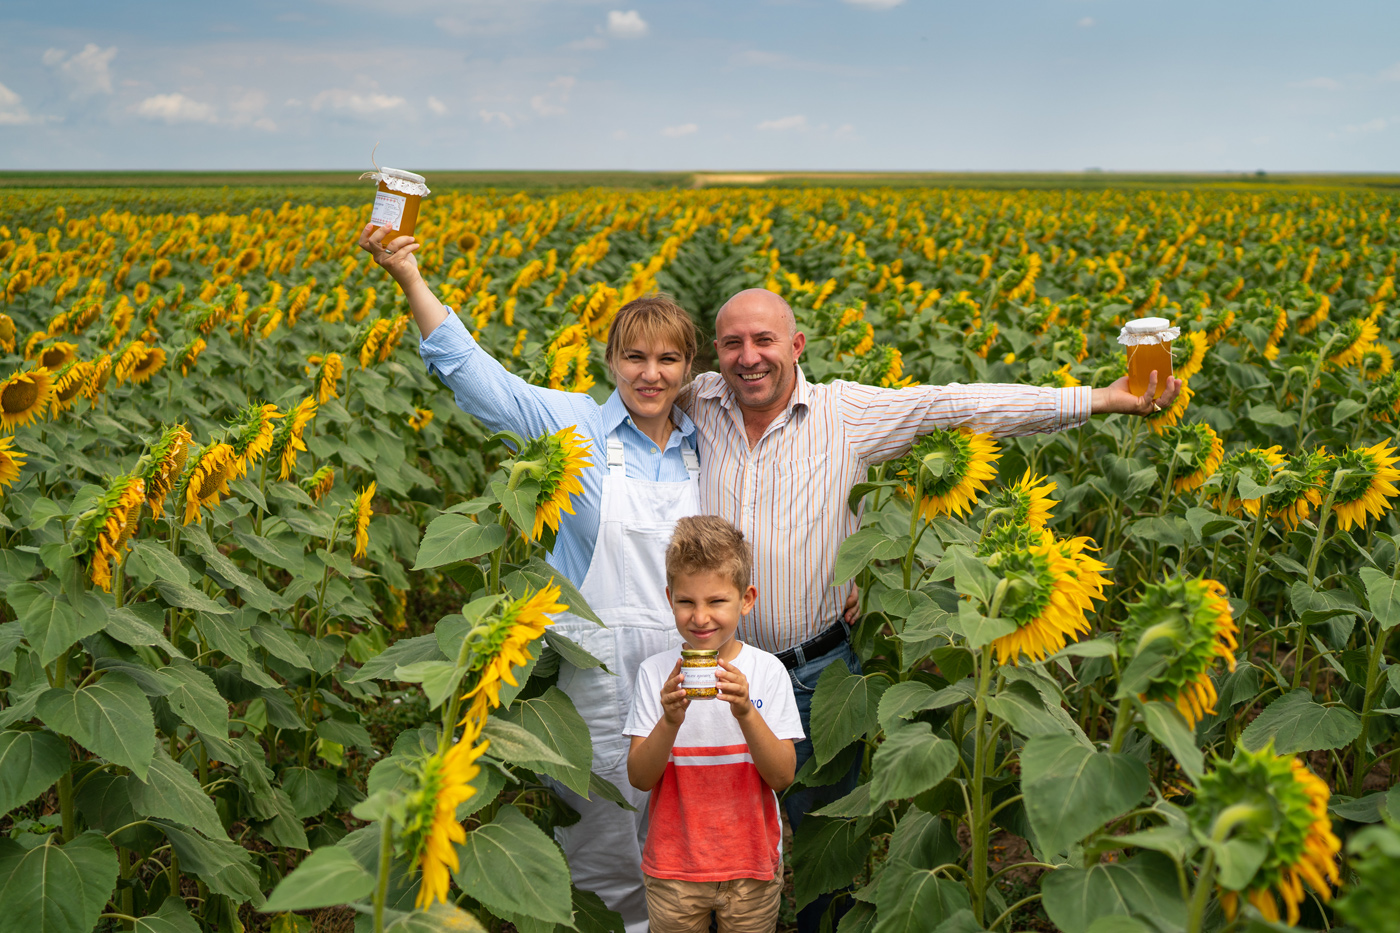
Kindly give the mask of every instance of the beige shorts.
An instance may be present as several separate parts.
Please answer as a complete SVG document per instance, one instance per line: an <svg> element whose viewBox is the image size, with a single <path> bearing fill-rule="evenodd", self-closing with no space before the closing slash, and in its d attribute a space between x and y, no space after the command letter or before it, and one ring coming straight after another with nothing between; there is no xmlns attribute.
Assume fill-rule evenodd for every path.
<svg viewBox="0 0 1400 933"><path fill-rule="evenodd" d="M739 879L720 882L697 882L644 876L651 933L708 933L711 910L716 913L719 933L772 933L776 929L782 888L782 876L779 872L773 880Z"/></svg>

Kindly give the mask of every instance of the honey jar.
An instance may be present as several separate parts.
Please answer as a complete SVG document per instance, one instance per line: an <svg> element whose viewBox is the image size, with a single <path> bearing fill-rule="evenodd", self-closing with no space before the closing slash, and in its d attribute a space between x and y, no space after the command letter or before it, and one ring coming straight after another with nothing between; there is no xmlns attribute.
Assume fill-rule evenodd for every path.
<svg viewBox="0 0 1400 933"><path fill-rule="evenodd" d="M1179 335L1180 331L1165 318L1149 317L1130 321L1125 324L1117 340L1124 346L1128 365L1128 390L1134 395L1140 396L1146 393L1151 372L1157 372L1156 395L1160 396L1166 387L1167 381L1172 375L1172 343Z"/></svg>
<svg viewBox="0 0 1400 933"><path fill-rule="evenodd" d="M398 236L413 234L422 198L430 193L424 176L402 170L385 167L375 172L367 173L360 178L374 178L378 183L370 222L377 228L387 225L391 227L383 239L386 244Z"/></svg>
<svg viewBox="0 0 1400 933"><path fill-rule="evenodd" d="M718 694L716 674L718 669L717 649L687 649L682 649L682 664L683 684L688 698L695 699L715 698Z"/></svg>

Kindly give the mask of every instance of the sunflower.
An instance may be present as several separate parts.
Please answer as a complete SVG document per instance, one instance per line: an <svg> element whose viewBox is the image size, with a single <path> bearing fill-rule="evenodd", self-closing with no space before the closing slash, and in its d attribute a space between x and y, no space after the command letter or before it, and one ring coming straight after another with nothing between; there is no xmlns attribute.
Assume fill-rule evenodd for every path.
<svg viewBox="0 0 1400 933"><path fill-rule="evenodd" d="M6 486L12 485L19 479L21 470L27 458L26 454L18 450L13 449L13 437L7 436L0 436L0 489Z"/></svg>
<svg viewBox="0 0 1400 933"><path fill-rule="evenodd" d="M129 373L129 377L132 383L138 385L146 382L165 365L166 357L166 351L161 347L148 348Z"/></svg>
<svg viewBox="0 0 1400 933"><path fill-rule="evenodd" d="M1341 846L1332 829L1328 814L1329 788L1296 757L1275 755L1271 744L1254 753L1239 747L1231 760L1215 759L1214 768L1200 778L1190 815L1196 830L1206 837L1219 836L1250 839L1264 858L1249 880L1236 889L1220 888L1220 902L1228 919L1234 919L1242 896L1271 922L1296 925L1300 917L1299 907L1305 896L1304 882L1324 901L1330 900L1333 886L1340 881L1337 859Z"/></svg>
<svg viewBox="0 0 1400 933"><path fill-rule="evenodd" d="M1002 512L999 521L1036 530L1044 528L1051 516L1052 508L1059 502L1048 497L1058 488L1056 483L1048 481L1046 477L1035 476L1028 470L1015 485L1001 488L991 497L989 508Z"/></svg>
<svg viewBox="0 0 1400 933"><path fill-rule="evenodd" d="M303 437L304 429L316 415L317 407L315 400L307 396L291 410L276 430L269 455L279 461L280 468L279 479L284 481L288 479L296 464L298 452L307 450Z"/></svg>
<svg viewBox="0 0 1400 933"><path fill-rule="evenodd" d="M414 408L415 414L409 418L409 426L416 432L420 432L434 419L434 412L430 409L426 409Z"/></svg>
<svg viewBox="0 0 1400 933"><path fill-rule="evenodd" d="M54 373L77 358L77 345L69 342L59 341L40 351L38 355L38 364Z"/></svg>
<svg viewBox="0 0 1400 933"><path fill-rule="evenodd" d="M920 486L922 497L917 506L924 517L930 520L942 514L969 514L979 494L987 491L986 482L997 476L993 462L1002 456L990 435L977 434L965 429L936 429L918 440L900 462L896 473L906 480L906 493L912 500Z"/></svg>
<svg viewBox="0 0 1400 933"><path fill-rule="evenodd" d="M321 362L317 380L318 402L323 405L333 398L339 398L338 383L344 372L342 357L336 353L328 353Z"/></svg>
<svg viewBox="0 0 1400 933"><path fill-rule="evenodd" d="M183 525L199 521L201 508L212 508L218 504L221 496L229 494L228 481L237 476L235 472L238 459L231 445L223 441L206 446L195 456L193 465L183 478L181 486L177 492L177 501L184 500L185 506Z"/></svg>
<svg viewBox="0 0 1400 933"><path fill-rule="evenodd" d="M8 314L0 313L0 349L8 353L13 353L16 347L17 331L12 318Z"/></svg>
<svg viewBox="0 0 1400 933"><path fill-rule="evenodd" d="M206 341L200 337L196 337L188 343L181 349L178 359L182 376L187 376L189 371L194 368L200 355L207 347Z"/></svg>
<svg viewBox="0 0 1400 933"><path fill-rule="evenodd" d="M164 501L175 486L183 472L188 458L192 437L184 423L163 430L159 439L152 444L143 460L145 465L140 475L145 484L147 503L154 519L163 515Z"/></svg>
<svg viewBox="0 0 1400 933"><path fill-rule="evenodd" d="M1394 484L1400 477L1400 472L1394 465L1400 457L1387 440L1369 448L1352 448L1336 456L1332 463L1332 475L1340 477L1333 496L1333 506L1339 530L1346 531L1355 526L1364 525L1368 518L1378 518L1392 507L1391 502L1400 492Z"/></svg>
<svg viewBox="0 0 1400 933"><path fill-rule="evenodd" d="M392 323L387 319L381 318L376 320L362 331L358 344L357 352L361 370L365 368L376 358L380 345L388 335L392 327Z"/></svg>
<svg viewBox="0 0 1400 933"><path fill-rule="evenodd" d="M539 541L546 524L554 533L558 531L561 511L575 514L569 498L584 492L579 478L584 467L591 465L588 442L570 425L553 434L544 434L528 442L514 461L510 463L512 486L525 474L539 484L539 491L536 498L533 526L529 533L530 539Z"/></svg>
<svg viewBox="0 0 1400 933"><path fill-rule="evenodd" d="M1206 328L1205 332L1208 345L1213 346L1221 340L1235 321L1235 312L1227 308L1221 307L1207 310L1205 317Z"/></svg>
<svg viewBox="0 0 1400 933"><path fill-rule="evenodd" d="M1372 382L1377 381L1389 375L1393 369L1393 355L1388 347L1380 343L1374 343L1365 348L1359 363L1359 369L1366 379Z"/></svg>
<svg viewBox="0 0 1400 933"><path fill-rule="evenodd" d="M1176 368L1175 376L1185 382L1201 371L1204 358L1208 348L1206 336L1202 331L1182 331L1179 346L1181 350L1187 352L1187 358Z"/></svg>
<svg viewBox="0 0 1400 933"><path fill-rule="evenodd" d="M461 699L473 701L463 719L467 723L478 727L488 710L500 706L499 694L502 683L518 687L512 668L527 664L533 656L528 649L553 621L549 615L567 611L568 605L559 603L560 589L552 580L537 592L507 602L501 609L479 623L466 636L472 648L472 663L469 672L477 674L475 685L463 695Z"/></svg>
<svg viewBox="0 0 1400 933"><path fill-rule="evenodd" d="M1177 471L1173 487L1174 492L1184 492L1198 488L1219 469L1223 454L1223 442L1211 427L1201 421L1188 425L1176 426L1165 431L1162 436L1172 454L1181 465Z"/></svg>
<svg viewBox="0 0 1400 933"><path fill-rule="evenodd" d="M1288 317L1286 309L1281 307L1277 309L1273 325L1265 346L1263 353L1264 358L1271 361L1277 359L1279 352L1278 345L1287 329Z"/></svg>
<svg viewBox="0 0 1400 933"><path fill-rule="evenodd" d="M92 364L85 361L75 360L66 365L54 375L54 392L51 404L51 417L56 417L58 413L68 409L76 398L84 391L92 375Z"/></svg>
<svg viewBox="0 0 1400 933"><path fill-rule="evenodd" d="M81 392L89 401L95 401L98 395L105 391L112 373L112 359L110 355L105 353L93 361L90 380Z"/></svg>
<svg viewBox="0 0 1400 933"><path fill-rule="evenodd" d="M331 489L334 483L334 469L329 466L323 466L315 471L312 475L303 479L300 483L301 488L310 495L312 499L319 502Z"/></svg>
<svg viewBox="0 0 1400 933"><path fill-rule="evenodd" d="M278 412L276 405L269 403L250 405L241 410L230 426L231 445L236 457L234 479L240 478L267 453L271 450L276 428L275 421L284 417L284 413Z"/></svg>
<svg viewBox="0 0 1400 933"><path fill-rule="evenodd" d="M1282 468L1275 475L1275 483L1284 488L1270 496L1270 515L1279 519L1287 530L1294 530L1300 521L1308 517L1312 508L1321 506L1323 483L1334 459L1320 446L1312 451L1297 453L1287 458Z"/></svg>
<svg viewBox="0 0 1400 933"><path fill-rule="evenodd" d="M138 475L118 477L104 493L96 505L78 517L74 530L74 536L90 554L90 579L95 586L110 592L113 580L112 572L114 565L119 566L127 546L139 523L141 509L145 495L145 483Z"/></svg>
<svg viewBox="0 0 1400 933"><path fill-rule="evenodd" d="M1001 284L1005 287L1004 298L1007 303L1018 302L1027 297L1034 297L1034 283L1041 271L1043 263L1038 253L1030 253L1026 256L1017 258L1001 279Z"/></svg>
<svg viewBox="0 0 1400 933"><path fill-rule="evenodd" d="M1066 363L1057 369L1045 372L1038 384L1062 388L1076 387L1082 384L1070 371L1072 364Z"/></svg>
<svg viewBox="0 0 1400 933"><path fill-rule="evenodd" d="M378 353L378 362L386 362L398 344L405 332L411 315L401 314L393 319L389 331L380 345Z"/></svg>
<svg viewBox="0 0 1400 933"><path fill-rule="evenodd" d="M139 365L150 351L146 344L139 340L133 340L126 345L118 355L113 367L113 375L119 387L129 379Z"/></svg>
<svg viewBox="0 0 1400 933"><path fill-rule="evenodd" d="M1236 476L1243 473L1259 486L1268 485L1272 478L1272 470L1285 462L1279 452L1281 448L1276 445L1265 449L1253 448L1236 454L1222 463L1220 469L1226 485ZM1232 498L1227 502L1223 491L1216 501L1216 508L1225 513L1238 515L1242 507L1252 517L1258 515L1260 500Z"/></svg>
<svg viewBox="0 0 1400 933"><path fill-rule="evenodd" d="M1041 661L1091 629L1085 614L1095 594L1094 584L1082 578L1082 569L1069 554L1074 545L1067 548L1046 532L1039 542L1023 548L1010 548L996 552L988 558L987 565L1006 585L999 613L1001 618L1015 623L1016 630L990 642L999 664L1018 664L1023 654L1036 661ZM1100 586L1096 594L1102 599Z"/></svg>
<svg viewBox="0 0 1400 933"><path fill-rule="evenodd" d="M1184 381L1176 398L1170 406L1145 417L1147 423L1151 431L1156 435L1161 436L1179 423L1180 419L1187 410L1194 395L1194 392Z"/></svg>
<svg viewBox="0 0 1400 933"><path fill-rule="evenodd" d="M1392 372L1382 380L1373 392L1368 402L1368 411L1375 420L1389 423L1400 411L1400 372Z"/></svg>
<svg viewBox="0 0 1400 933"><path fill-rule="evenodd" d="M1316 307L1309 313L1300 319L1295 329L1298 335L1303 336L1313 331L1324 321L1328 318L1330 311L1330 300L1327 294L1321 294L1316 296L1318 300Z"/></svg>
<svg viewBox="0 0 1400 933"><path fill-rule="evenodd" d="M1119 648L1126 666L1125 676L1130 676L1134 664L1164 665L1151 676L1151 683L1140 694L1141 699L1173 703L1192 728L1205 716L1213 713L1217 694L1209 672L1216 658L1223 659L1231 672L1236 668L1237 631L1223 585L1212 579L1171 577L1162 583L1147 583L1139 601L1128 606Z"/></svg>
<svg viewBox="0 0 1400 933"><path fill-rule="evenodd" d="M377 483L373 481L357 494L354 507L355 511L355 544L354 557L359 558L366 553L369 540L368 529L373 514L372 501L376 492Z"/></svg>
<svg viewBox="0 0 1400 933"><path fill-rule="evenodd" d="M451 873L457 870L459 863L456 846L466 841L465 829L455 815L457 807L477 793L471 784L481 770L476 761L489 745L489 741L477 742L481 724L477 724L446 750L440 750L409 767L415 779L416 788L405 801L406 818L400 835L412 861L420 865L422 877L415 905L421 910L437 902L448 903Z"/></svg>
<svg viewBox="0 0 1400 933"><path fill-rule="evenodd" d="M966 333L964 340L964 346L972 351L983 360L987 358L991 348L999 333L999 325L995 321L983 326L976 327Z"/></svg>
<svg viewBox="0 0 1400 933"><path fill-rule="evenodd" d="M1366 351L1379 335L1379 327L1373 322L1358 318L1353 318L1348 320L1329 342L1340 340L1342 348L1328 357L1328 362L1336 367L1343 368L1358 362L1362 359Z"/></svg>
<svg viewBox="0 0 1400 933"><path fill-rule="evenodd" d="M40 367L26 371L17 371L8 378L0 382L0 429L9 432L32 422L49 410L54 392L53 378L47 369Z"/></svg>

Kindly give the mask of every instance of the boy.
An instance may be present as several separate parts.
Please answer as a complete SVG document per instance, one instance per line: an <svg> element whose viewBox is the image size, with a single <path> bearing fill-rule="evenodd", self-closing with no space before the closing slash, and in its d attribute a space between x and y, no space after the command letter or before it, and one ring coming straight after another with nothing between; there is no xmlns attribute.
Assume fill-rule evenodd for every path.
<svg viewBox="0 0 1400 933"><path fill-rule="evenodd" d="M651 656L640 665L632 709L624 733L631 737L627 774L633 787L649 792L649 828L642 860L651 933L706 933L715 910L719 933L771 933L776 927L782 882L781 827L776 793L792 783L795 773L795 742L804 738L789 676L776 657L734 638L740 618L752 610L758 592L751 582L751 548L733 525L712 515L680 519L665 555L667 593L677 628L689 649L718 649L717 701L687 699L678 649Z"/></svg>

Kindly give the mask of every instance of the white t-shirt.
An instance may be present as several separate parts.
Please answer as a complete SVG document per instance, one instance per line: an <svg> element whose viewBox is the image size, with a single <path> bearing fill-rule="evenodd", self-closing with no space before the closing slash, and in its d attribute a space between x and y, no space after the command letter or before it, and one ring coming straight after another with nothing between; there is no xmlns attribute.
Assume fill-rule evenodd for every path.
<svg viewBox="0 0 1400 933"><path fill-rule="evenodd" d="M654 877L710 882L747 878L771 880L781 868L781 829L777 796L760 775L730 704L720 699L691 699L662 778L650 793L648 833L643 855L643 871ZM745 643L731 663L747 677L750 701L778 739L799 741L804 737L789 674L775 656ZM659 694L680 656L679 648L648 657L641 665L624 735L647 737L664 715Z"/></svg>

